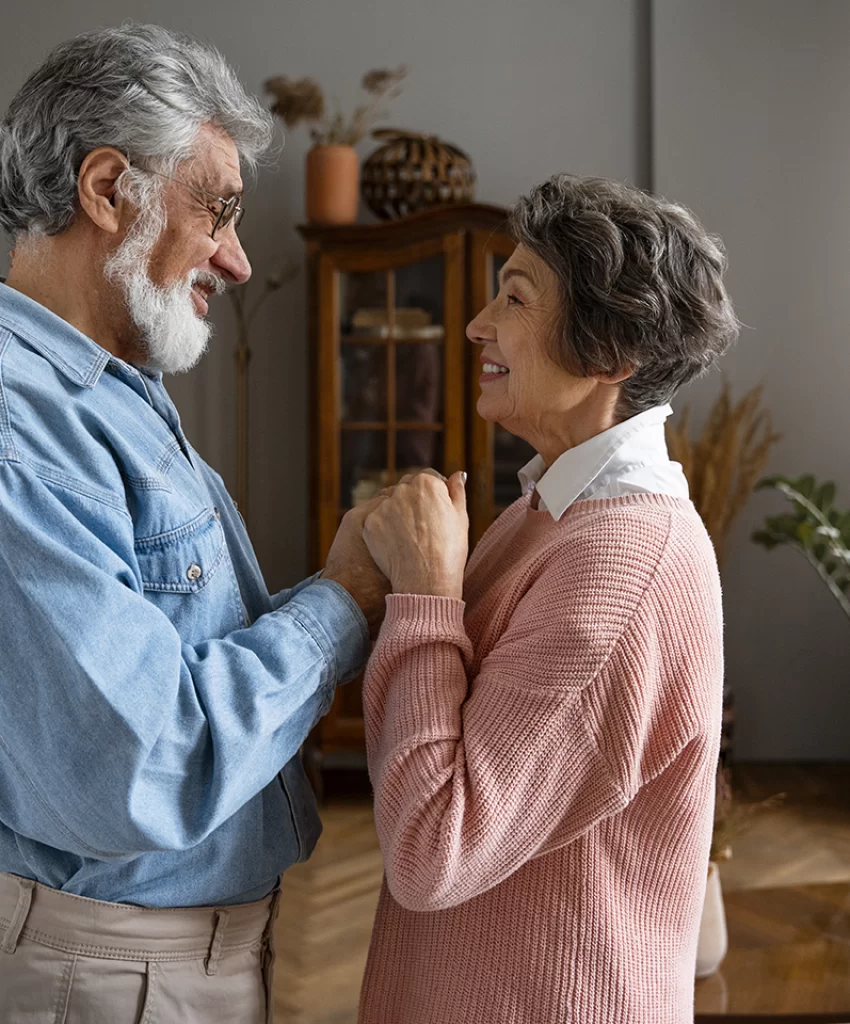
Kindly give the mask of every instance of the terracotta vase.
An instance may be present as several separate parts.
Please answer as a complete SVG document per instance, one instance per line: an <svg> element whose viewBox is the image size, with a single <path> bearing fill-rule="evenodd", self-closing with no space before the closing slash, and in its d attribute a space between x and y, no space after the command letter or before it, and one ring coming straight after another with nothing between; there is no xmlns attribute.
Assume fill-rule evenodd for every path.
<svg viewBox="0 0 850 1024"><path fill-rule="evenodd" d="M702 978L711 975L718 969L726 954L728 946L727 928L718 865L712 861L709 865L708 879L699 932L696 963L696 978Z"/></svg>
<svg viewBox="0 0 850 1024"><path fill-rule="evenodd" d="M335 225L350 224L356 221L359 202L359 158L353 147L342 145L316 145L307 152L305 173L306 205L307 220L312 224Z"/></svg>

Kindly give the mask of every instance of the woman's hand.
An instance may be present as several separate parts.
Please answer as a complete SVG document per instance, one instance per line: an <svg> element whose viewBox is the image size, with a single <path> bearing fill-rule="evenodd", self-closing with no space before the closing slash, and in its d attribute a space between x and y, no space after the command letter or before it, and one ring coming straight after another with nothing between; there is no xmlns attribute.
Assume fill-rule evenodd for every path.
<svg viewBox="0 0 850 1024"><path fill-rule="evenodd" d="M404 477L395 487L384 493L383 499L365 520L363 539L378 568L391 581L393 592L462 598L463 576L468 553L468 518L466 509L465 474L455 473L447 482L437 474L425 472L414 476Z"/></svg>

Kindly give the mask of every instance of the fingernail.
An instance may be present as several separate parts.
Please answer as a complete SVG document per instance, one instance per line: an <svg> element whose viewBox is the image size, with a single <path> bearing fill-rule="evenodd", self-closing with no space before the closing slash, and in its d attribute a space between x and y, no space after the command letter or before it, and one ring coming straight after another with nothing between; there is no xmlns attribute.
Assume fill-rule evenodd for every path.
<svg viewBox="0 0 850 1024"><path fill-rule="evenodd" d="M466 471L462 471L461 476L464 487L466 484L468 475Z"/></svg>

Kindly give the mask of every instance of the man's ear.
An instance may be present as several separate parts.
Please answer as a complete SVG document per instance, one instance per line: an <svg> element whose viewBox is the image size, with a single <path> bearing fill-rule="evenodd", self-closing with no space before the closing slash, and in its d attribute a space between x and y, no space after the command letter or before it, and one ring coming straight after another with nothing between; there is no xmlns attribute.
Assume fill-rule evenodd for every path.
<svg viewBox="0 0 850 1024"><path fill-rule="evenodd" d="M118 195L116 186L118 178L130 166L127 158L118 150L111 147L101 147L87 154L82 163L78 178L78 197L82 209L97 227L112 234L116 234L120 229L127 202Z"/></svg>

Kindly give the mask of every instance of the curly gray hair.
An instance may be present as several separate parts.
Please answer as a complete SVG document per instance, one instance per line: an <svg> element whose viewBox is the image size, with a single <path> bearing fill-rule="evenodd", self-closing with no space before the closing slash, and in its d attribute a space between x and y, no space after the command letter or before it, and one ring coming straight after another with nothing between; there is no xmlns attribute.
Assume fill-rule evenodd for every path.
<svg viewBox="0 0 850 1024"><path fill-rule="evenodd" d="M540 257L557 275L562 294L562 316L551 342L551 356L567 370L580 376L612 375L631 370L631 376L620 385L619 415L625 419L670 400L680 386L710 369L738 336L739 324L722 280L727 263L721 241L707 233L688 209L613 181L558 174L519 200L510 215L513 238Z"/></svg>
<svg viewBox="0 0 850 1024"><path fill-rule="evenodd" d="M58 46L22 86L0 124L0 225L13 235L55 235L69 227L77 212L77 176L86 154L102 146L114 146L134 161L168 174L191 153L199 128L207 122L220 128L232 139L243 162L253 169L273 139L273 118L257 99L248 95L221 54L210 45L157 26L128 24L81 35Z"/></svg>

